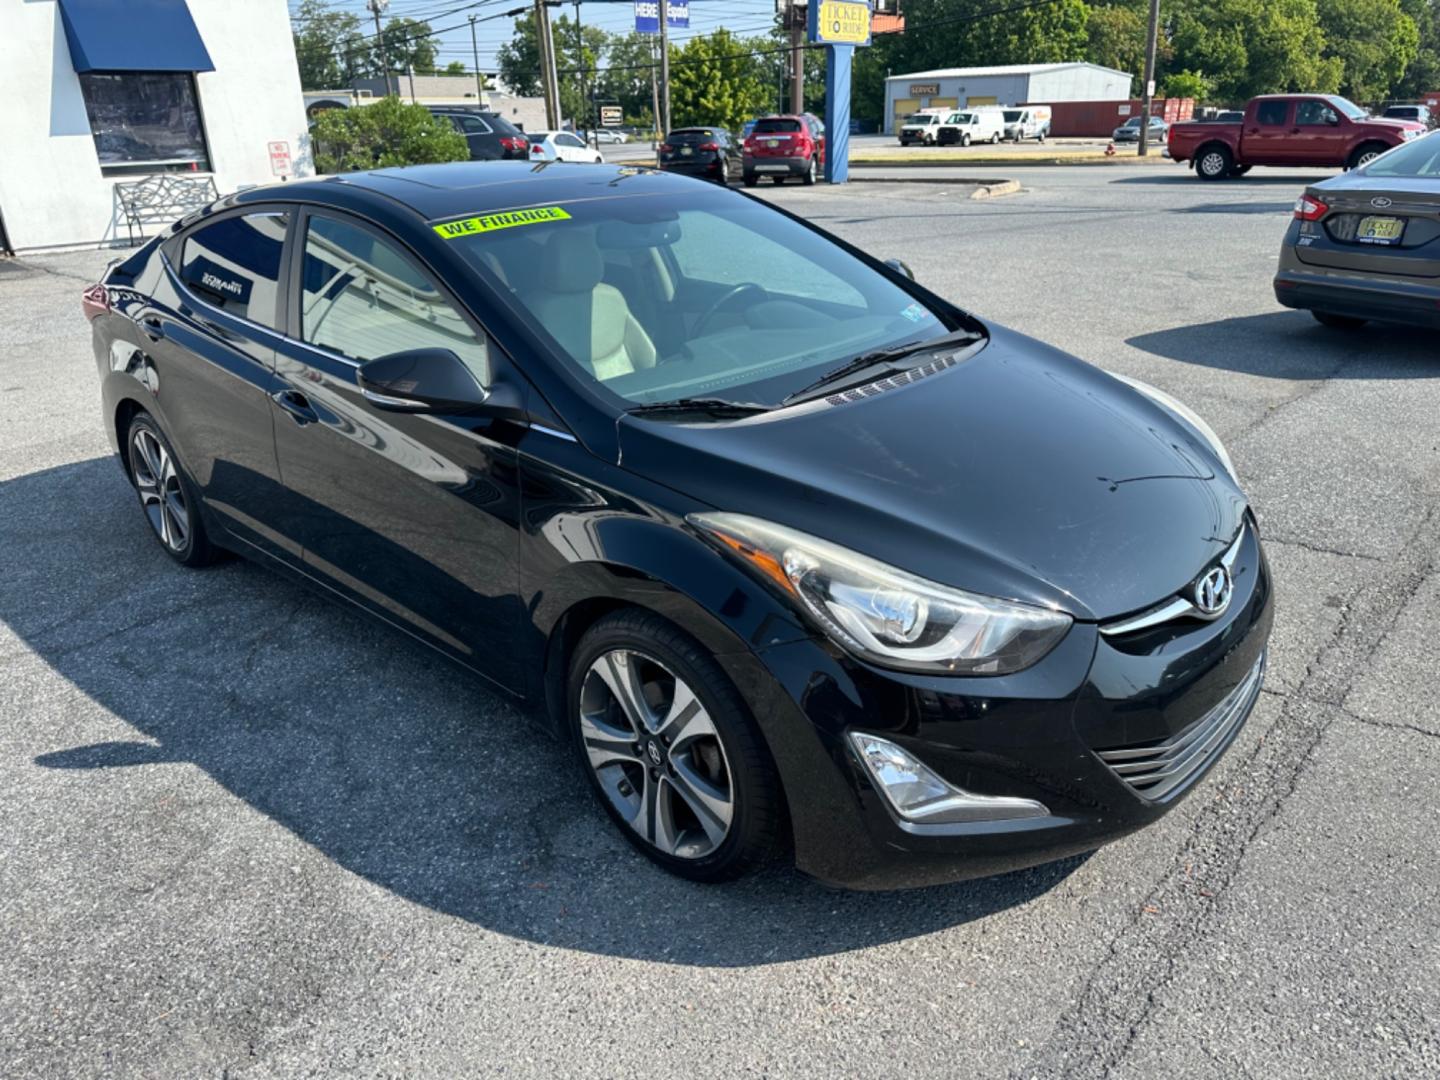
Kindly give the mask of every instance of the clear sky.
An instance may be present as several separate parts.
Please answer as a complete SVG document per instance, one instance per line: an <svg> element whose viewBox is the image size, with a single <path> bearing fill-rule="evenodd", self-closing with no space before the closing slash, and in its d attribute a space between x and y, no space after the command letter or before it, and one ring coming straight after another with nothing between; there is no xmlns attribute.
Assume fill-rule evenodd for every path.
<svg viewBox="0 0 1440 1080"><path fill-rule="evenodd" d="M525 5L527 0L392 0L382 18L403 17L428 21L434 30L453 27L435 38L439 53L438 64L442 67L458 59L469 71L473 62L468 17L473 14L483 19ZM772 26L776 0L691 0L690 30L673 31L672 40L681 44L690 37L723 27L743 37L764 33ZM584 25L596 25L615 33L633 29L633 3L604 0L582 0L580 14ZM496 51L512 37L514 18L493 18L476 24L481 70L492 73L496 67ZM366 6L366 0L329 0L329 8L354 12L363 19L363 33L374 35L373 20ZM561 8L551 9L552 17L561 10L573 20L576 9L569 0ZM292 17L300 0L289 0Z"/></svg>

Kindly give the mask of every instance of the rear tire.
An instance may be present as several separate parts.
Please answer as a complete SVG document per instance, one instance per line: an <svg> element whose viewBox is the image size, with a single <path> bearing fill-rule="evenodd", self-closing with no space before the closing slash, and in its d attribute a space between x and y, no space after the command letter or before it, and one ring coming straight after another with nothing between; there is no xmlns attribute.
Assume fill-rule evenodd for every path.
<svg viewBox="0 0 1440 1080"><path fill-rule="evenodd" d="M1215 144L1203 148L1197 155L1195 163L1196 175L1203 180L1212 181L1220 180L1229 176L1234 165L1233 155L1226 146Z"/></svg>
<svg viewBox="0 0 1440 1080"><path fill-rule="evenodd" d="M175 454L173 448L150 414L142 410L134 415L125 434L125 443L129 474L152 532L166 553L177 562L188 567L202 567L217 561L219 553L209 542L201 515L199 496Z"/></svg>
<svg viewBox="0 0 1440 1080"><path fill-rule="evenodd" d="M813 156L809 161L806 171L802 179L803 184L807 186L813 186L817 180L817 159Z"/></svg>
<svg viewBox="0 0 1440 1080"><path fill-rule="evenodd" d="M591 626L578 643L567 674L567 720L580 762L603 808L630 843L663 869L697 882L717 882L741 877L772 859L780 846L782 792L768 749L744 702L709 652L670 623L648 612L632 609L615 612Z"/></svg>
<svg viewBox="0 0 1440 1080"><path fill-rule="evenodd" d="M1364 326L1368 320L1350 316L1346 316L1320 311L1311 311L1313 318L1322 325L1332 329L1343 330L1357 330Z"/></svg>

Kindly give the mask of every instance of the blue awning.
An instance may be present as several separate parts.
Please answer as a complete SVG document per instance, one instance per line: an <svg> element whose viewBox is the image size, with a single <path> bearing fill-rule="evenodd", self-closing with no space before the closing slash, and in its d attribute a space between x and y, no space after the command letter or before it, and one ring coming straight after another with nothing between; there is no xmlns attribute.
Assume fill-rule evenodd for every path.
<svg viewBox="0 0 1440 1080"><path fill-rule="evenodd" d="M215 69L184 0L59 0L74 69L79 73L94 71L199 72Z"/></svg>

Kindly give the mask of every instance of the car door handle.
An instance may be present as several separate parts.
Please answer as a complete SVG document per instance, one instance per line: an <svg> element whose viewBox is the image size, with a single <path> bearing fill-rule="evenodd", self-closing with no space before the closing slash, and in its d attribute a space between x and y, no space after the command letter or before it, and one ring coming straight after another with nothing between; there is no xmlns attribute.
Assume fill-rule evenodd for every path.
<svg viewBox="0 0 1440 1080"><path fill-rule="evenodd" d="M295 389L284 389L273 394L272 398L281 409L287 412L298 426L304 426L318 420L318 413L310 403L306 395Z"/></svg>
<svg viewBox="0 0 1440 1080"><path fill-rule="evenodd" d="M141 330L152 343L160 340L165 337L165 329L163 321L158 316L146 316L141 321Z"/></svg>

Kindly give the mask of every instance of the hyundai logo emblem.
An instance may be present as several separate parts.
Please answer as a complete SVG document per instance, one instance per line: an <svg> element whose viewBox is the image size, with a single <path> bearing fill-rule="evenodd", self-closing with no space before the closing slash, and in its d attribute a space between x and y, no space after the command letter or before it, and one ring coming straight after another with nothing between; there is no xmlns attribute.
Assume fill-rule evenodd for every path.
<svg viewBox="0 0 1440 1080"><path fill-rule="evenodd" d="M1387 208L1392 205L1392 201L1389 197L1381 196L1377 196L1371 200L1371 205L1376 208Z"/></svg>
<svg viewBox="0 0 1440 1080"><path fill-rule="evenodd" d="M1205 573L1195 584L1193 602L1198 611L1207 618L1214 618L1224 612L1230 601L1233 588L1232 581L1226 568L1222 565L1217 565Z"/></svg>
<svg viewBox="0 0 1440 1080"><path fill-rule="evenodd" d="M654 739L648 741L647 748L646 747L648 756L654 765L659 766L662 762L662 754Z"/></svg>

